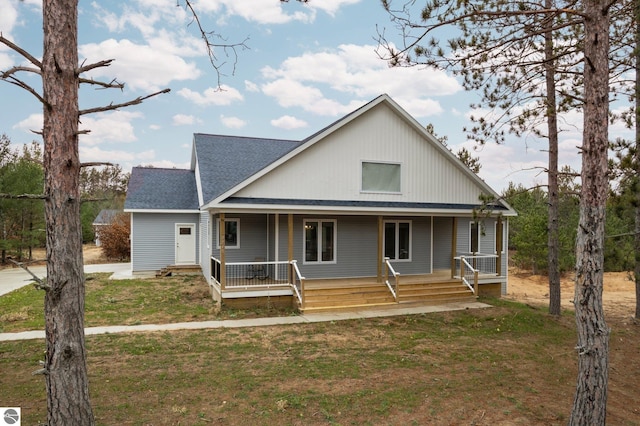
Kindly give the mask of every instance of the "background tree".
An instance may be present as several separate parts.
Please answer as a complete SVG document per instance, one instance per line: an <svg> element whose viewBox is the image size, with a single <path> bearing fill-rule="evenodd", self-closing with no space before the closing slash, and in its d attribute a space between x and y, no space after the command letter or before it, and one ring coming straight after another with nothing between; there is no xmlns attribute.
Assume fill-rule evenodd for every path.
<svg viewBox="0 0 640 426"><path fill-rule="evenodd" d="M10 140L5 137L0 139L0 193L9 195L16 198L0 198L0 248L2 256L2 263L6 263L9 254L20 262L25 258L32 259L32 248L44 246L44 216L42 199L19 198L26 194L42 193L43 183L42 154L40 145L35 142L29 145L25 145L21 148L10 149Z"/></svg>
<svg viewBox="0 0 640 426"><path fill-rule="evenodd" d="M608 333L602 309L604 223L608 185L607 178L609 45L610 8L615 2L605 4L596 0L528 3L507 0L462 2L443 0L428 1L419 12L419 22L411 21L412 1L394 8L389 0L382 0L383 5L400 28L404 45L399 50L381 35L380 41L391 64L412 64L415 57L424 59L426 64L452 70L462 76L467 87L481 88L490 108L498 107L508 115L511 105L518 104L518 95L532 100L543 81L548 86L556 84L556 77L548 75L546 65L553 63L553 70L581 83L583 99L566 92L568 103L575 99L584 106L582 192L576 254L576 321L578 330L579 370L576 393L570 424L605 424L608 369ZM549 46L549 36L566 28L573 29L563 39L564 43L557 43L551 57L545 55L546 50L539 46ZM454 27L462 36L450 38L443 44L436 37L438 30ZM544 108L543 118L555 113L556 107L549 97L539 97ZM485 135L487 120L480 118L474 134ZM584 33L579 42L570 43L576 32ZM511 92L507 99L498 95L504 91ZM482 82L493 78L497 79L497 84ZM547 96L556 91L547 89ZM517 123L510 129L518 130Z"/></svg>
<svg viewBox="0 0 640 426"><path fill-rule="evenodd" d="M122 210L124 205L129 174L123 172L120 165L111 165L113 166L92 167L82 168L80 175L80 191L83 202L81 206L82 238L84 243L92 242L95 238L95 234L92 224L95 219L101 210L105 209L114 210Z"/></svg>

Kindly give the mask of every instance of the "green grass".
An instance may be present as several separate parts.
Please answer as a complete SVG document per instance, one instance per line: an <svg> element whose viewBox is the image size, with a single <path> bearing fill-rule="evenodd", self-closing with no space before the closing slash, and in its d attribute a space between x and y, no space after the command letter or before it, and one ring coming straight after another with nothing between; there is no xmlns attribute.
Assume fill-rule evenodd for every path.
<svg viewBox="0 0 640 426"><path fill-rule="evenodd" d="M161 425L179 424L276 425L379 425L519 424L564 425L571 406L576 374L575 331L573 317L551 318L544 309L502 300L485 299L495 307L452 312L280 326L91 336L86 339L91 397L98 424ZM206 286L192 278L176 277L157 280L107 281L101 274L87 283L87 316L93 323L154 320L178 321L216 318ZM31 375L44 355L44 340L0 342L0 394L4 406L22 406L24 425L46 422L46 397L43 377ZM614 424L631 424L638 419L633 405L623 398L635 394L638 369L627 362L640 340L638 326L617 327L612 335L611 364L625 366L621 375L614 368L610 380L610 408ZM3 323L3 328L38 327L42 298L41 292L26 288L0 298L3 315L20 315L22 319ZM233 311L234 317L268 314L262 311Z"/></svg>
<svg viewBox="0 0 640 426"><path fill-rule="evenodd" d="M109 274L90 274L86 282L85 311L85 326L132 325L142 324L199 321L233 318L245 318L249 316L286 315L292 312L261 308L250 310L227 310L217 312L210 296L207 284L201 276L181 276L157 279L109 280ZM44 329L44 292L29 285L0 297L0 332L11 332Z"/></svg>

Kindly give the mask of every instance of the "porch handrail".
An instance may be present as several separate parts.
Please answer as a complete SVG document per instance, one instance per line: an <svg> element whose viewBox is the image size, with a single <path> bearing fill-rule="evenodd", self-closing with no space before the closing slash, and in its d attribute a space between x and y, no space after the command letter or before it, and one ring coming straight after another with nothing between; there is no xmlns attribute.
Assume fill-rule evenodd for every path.
<svg viewBox="0 0 640 426"><path fill-rule="evenodd" d="M299 302L301 308L304 309L304 285L305 277L302 276L295 259L290 262L292 272L291 275L291 286Z"/></svg>
<svg viewBox="0 0 640 426"><path fill-rule="evenodd" d="M458 260L462 257L468 260L473 269L478 270L479 275L498 275L496 265L496 261L499 255L493 254L488 254L477 252L473 253L469 252L470 253L459 253L461 254L453 259Z"/></svg>
<svg viewBox="0 0 640 426"><path fill-rule="evenodd" d="M466 256L458 256L453 259L460 260L460 277L465 285L467 286L474 295L478 296L478 280L479 270L474 268L467 260ZM473 285L468 281L473 280Z"/></svg>
<svg viewBox="0 0 640 426"><path fill-rule="evenodd" d="M385 283L388 288L393 296L395 301L398 301L398 291L399 287L400 273L396 272L390 262L390 258L385 256L384 260L385 268ZM392 286L389 280L389 271L394 279L394 285Z"/></svg>

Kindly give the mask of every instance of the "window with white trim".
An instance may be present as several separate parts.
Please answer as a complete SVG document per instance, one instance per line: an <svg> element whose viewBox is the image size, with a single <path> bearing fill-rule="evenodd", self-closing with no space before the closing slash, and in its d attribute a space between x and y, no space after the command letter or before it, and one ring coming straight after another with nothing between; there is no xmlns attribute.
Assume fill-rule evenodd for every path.
<svg viewBox="0 0 640 426"><path fill-rule="evenodd" d="M304 263L336 263L337 234L337 224L336 220L325 220L307 219L303 221L304 229Z"/></svg>
<svg viewBox="0 0 640 426"><path fill-rule="evenodd" d="M362 161L362 177L361 188L363 192L374 192L397 193L401 193L401 164L396 163L370 162Z"/></svg>
<svg viewBox="0 0 640 426"><path fill-rule="evenodd" d="M240 248L240 218L226 218L224 222L225 230L224 234L225 236L225 248ZM220 221L218 218L215 232L216 234L215 242L216 240L216 246L219 250L220 246Z"/></svg>
<svg viewBox="0 0 640 426"><path fill-rule="evenodd" d="M411 221L384 221L384 256L392 260L411 260Z"/></svg>

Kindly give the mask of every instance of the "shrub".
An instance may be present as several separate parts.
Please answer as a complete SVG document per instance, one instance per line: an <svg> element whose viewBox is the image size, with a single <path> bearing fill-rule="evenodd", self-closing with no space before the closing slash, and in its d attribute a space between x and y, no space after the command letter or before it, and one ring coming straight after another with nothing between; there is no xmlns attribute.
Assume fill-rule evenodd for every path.
<svg viewBox="0 0 640 426"><path fill-rule="evenodd" d="M101 243L101 247L104 254L108 259L114 259L119 261L130 260L130 215L126 213L122 213L115 216L110 225L102 226L97 232Z"/></svg>

